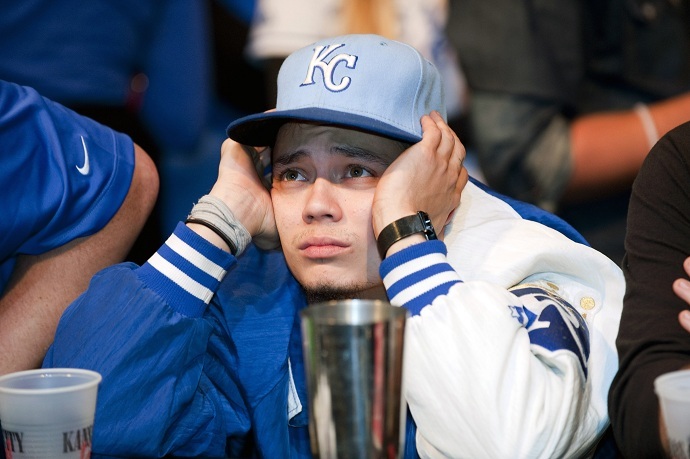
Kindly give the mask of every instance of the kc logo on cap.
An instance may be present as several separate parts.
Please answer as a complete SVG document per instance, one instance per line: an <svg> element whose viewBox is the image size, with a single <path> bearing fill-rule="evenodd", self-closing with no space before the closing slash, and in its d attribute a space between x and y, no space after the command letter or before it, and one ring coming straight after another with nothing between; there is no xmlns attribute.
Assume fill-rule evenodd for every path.
<svg viewBox="0 0 690 459"><path fill-rule="evenodd" d="M239 118L230 123L227 129L228 137L247 145L272 146L280 127L287 122L308 122L356 129L410 143L418 142L422 138L421 117L435 110L445 116L445 105L440 75L435 67L416 50L407 44L375 35L354 34L327 38L293 52L283 62L277 80L276 109Z"/></svg>
<svg viewBox="0 0 690 459"><path fill-rule="evenodd" d="M337 84L333 79L335 67L342 62L347 68L352 69L356 68L357 56L349 54L343 53L334 56L327 62L324 60L337 49L346 45L342 44L333 44L328 46L321 45L315 48L313 56L309 64L306 77L301 86L310 85L315 84L314 79L314 73L317 68L322 71L324 84L327 89L334 92L339 92L344 90L351 84L351 78L348 76L343 77Z"/></svg>

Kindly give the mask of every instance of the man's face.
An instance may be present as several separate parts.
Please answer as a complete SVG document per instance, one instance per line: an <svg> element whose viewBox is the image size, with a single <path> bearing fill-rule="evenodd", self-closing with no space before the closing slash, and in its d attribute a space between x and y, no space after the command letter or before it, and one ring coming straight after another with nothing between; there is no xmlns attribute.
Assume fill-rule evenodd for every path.
<svg viewBox="0 0 690 459"><path fill-rule="evenodd" d="M332 297L366 296L367 289L381 290L381 281L378 270L380 261L373 232L371 210L375 189L381 175L406 147L404 143L350 129L310 124L287 123L280 130L272 152L273 172L273 187L271 192L276 222L286 260L294 276L307 291L340 291Z"/></svg>

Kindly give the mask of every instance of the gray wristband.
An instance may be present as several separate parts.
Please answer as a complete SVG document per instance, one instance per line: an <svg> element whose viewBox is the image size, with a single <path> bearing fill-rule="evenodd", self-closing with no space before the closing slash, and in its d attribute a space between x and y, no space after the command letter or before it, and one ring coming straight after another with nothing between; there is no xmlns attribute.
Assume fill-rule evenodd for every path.
<svg viewBox="0 0 690 459"><path fill-rule="evenodd" d="M215 232L228 244L233 255L238 256L243 252L251 241L251 235L241 223L236 218L232 212L222 200L212 195L205 195L195 204L187 219L188 222L201 224L212 229Z"/></svg>

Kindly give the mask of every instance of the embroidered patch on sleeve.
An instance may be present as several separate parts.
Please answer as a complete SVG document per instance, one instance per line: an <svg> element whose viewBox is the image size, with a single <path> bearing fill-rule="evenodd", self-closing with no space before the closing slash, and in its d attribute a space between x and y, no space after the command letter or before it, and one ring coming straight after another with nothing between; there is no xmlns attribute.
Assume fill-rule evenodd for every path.
<svg viewBox="0 0 690 459"><path fill-rule="evenodd" d="M561 350L571 351L577 358L586 377L587 373L587 365L590 349L589 332L585 320L572 305L552 291L534 284L523 284L509 290L522 300L522 304L517 306L509 306L513 316L527 329L531 343L553 352Z"/></svg>

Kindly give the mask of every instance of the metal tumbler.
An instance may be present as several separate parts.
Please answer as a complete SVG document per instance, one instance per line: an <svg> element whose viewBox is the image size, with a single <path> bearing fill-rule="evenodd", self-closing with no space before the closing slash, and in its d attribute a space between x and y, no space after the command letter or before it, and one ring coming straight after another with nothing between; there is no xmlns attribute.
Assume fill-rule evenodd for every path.
<svg viewBox="0 0 690 459"><path fill-rule="evenodd" d="M309 400L309 427L312 455L319 458L400 458L404 451L406 404L402 396L402 372L404 331L408 310L381 301L365 300L344 300L317 304L305 308L301 313L302 334Z"/></svg>

